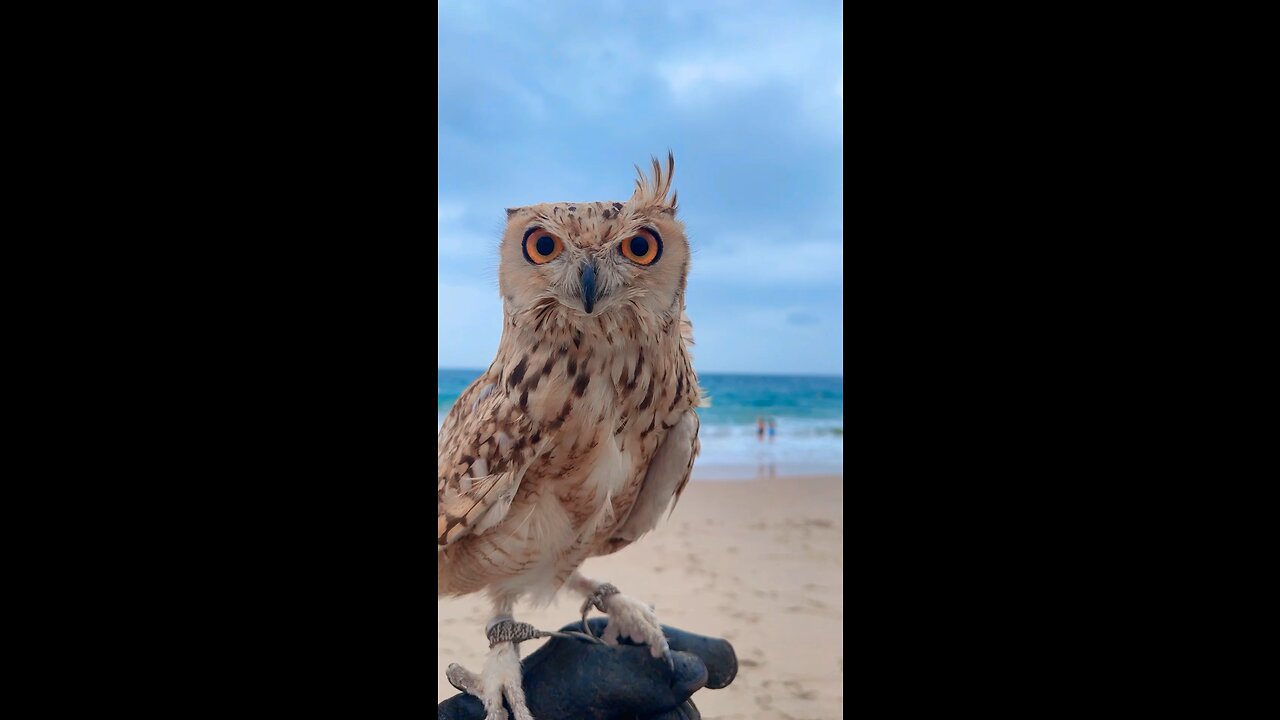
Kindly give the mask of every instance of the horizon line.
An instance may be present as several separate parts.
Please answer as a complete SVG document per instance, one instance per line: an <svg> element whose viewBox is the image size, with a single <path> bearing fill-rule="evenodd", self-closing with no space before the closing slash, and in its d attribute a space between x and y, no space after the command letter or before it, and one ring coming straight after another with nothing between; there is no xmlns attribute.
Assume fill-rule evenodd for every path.
<svg viewBox="0 0 1280 720"><path fill-rule="evenodd" d="M813 377L836 378L843 378L843 373L782 372L766 372L754 371L750 372L734 371L719 371L713 370L699 371L695 369L696 374L754 376L766 376ZM477 372L481 373L486 371L482 368L446 367L437 365L437 371L443 370Z"/></svg>

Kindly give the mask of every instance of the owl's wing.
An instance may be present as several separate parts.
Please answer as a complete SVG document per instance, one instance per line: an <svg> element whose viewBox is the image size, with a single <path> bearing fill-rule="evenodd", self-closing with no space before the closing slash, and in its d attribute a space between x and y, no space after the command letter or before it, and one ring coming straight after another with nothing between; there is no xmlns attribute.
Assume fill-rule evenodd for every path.
<svg viewBox="0 0 1280 720"><path fill-rule="evenodd" d="M473 532L479 534L497 524L507 513L525 472L539 452L542 440L530 421L507 397L490 378L482 377L472 384L458 399L442 426L438 442L438 547L442 548Z"/></svg>
<svg viewBox="0 0 1280 720"><path fill-rule="evenodd" d="M664 510L670 504L672 512L689 480L694 461L700 449L698 434L700 422L695 412L690 409L669 431L654 455L646 471L642 486L630 514L601 550L603 554L611 553L631 543L656 527Z"/></svg>

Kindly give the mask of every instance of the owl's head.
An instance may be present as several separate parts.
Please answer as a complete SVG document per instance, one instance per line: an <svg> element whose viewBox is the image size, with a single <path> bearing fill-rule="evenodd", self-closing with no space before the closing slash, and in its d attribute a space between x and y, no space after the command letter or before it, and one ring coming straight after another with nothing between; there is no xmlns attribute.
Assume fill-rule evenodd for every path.
<svg viewBox="0 0 1280 720"><path fill-rule="evenodd" d="M655 157L651 179L638 170L635 193L625 202L550 203L507 209L508 221L500 248L499 283L507 316L513 320L538 317L538 322L577 327L612 314L634 314L642 320L680 317L689 262L689 249L682 224L677 218L676 194L670 192L675 160L670 153L665 174Z"/></svg>

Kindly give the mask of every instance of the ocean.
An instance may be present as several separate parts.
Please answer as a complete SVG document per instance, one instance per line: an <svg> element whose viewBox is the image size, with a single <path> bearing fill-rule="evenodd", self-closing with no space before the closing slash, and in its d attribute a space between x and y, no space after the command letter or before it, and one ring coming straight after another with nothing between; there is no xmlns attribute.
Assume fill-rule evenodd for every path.
<svg viewBox="0 0 1280 720"><path fill-rule="evenodd" d="M751 375L700 373L699 380L711 404L699 409L701 450L694 469L694 478L715 479L741 479L806 474L843 474L843 377L836 376ZM458 395L484 370L438 369L438 428ZM757 435L757 420L760 416L775 423L776 434L761 441Z"/></svg>

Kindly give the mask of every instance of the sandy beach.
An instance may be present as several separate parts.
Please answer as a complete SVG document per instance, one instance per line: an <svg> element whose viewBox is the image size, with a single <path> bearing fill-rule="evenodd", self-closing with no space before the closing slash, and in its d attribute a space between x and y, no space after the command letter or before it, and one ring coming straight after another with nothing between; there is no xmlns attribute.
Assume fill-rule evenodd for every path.
<svg viewBox="0 0 1280 720"><path fill-rule="evenodd" d="M665 624L701 634L725 638L734 644L740 664L738 676L728 688L699 691L692 697L706 720L842 718L843 714L843 480L835 475L743 481L692 480L672 517L635 544L615 554L590 560L581 569L587 576L612 582L624 592L655 604L659 619ZM482 595L439 601L438 700L443 701L458 692L445 680L444 670L451 661L479 671L488 645L483 635L488 607ZM533 610L517 605L516 619L553 630L576 618L581 599L565 589L550 608ZM522 643L522 655L530 655L544 640Z"/></svg>

